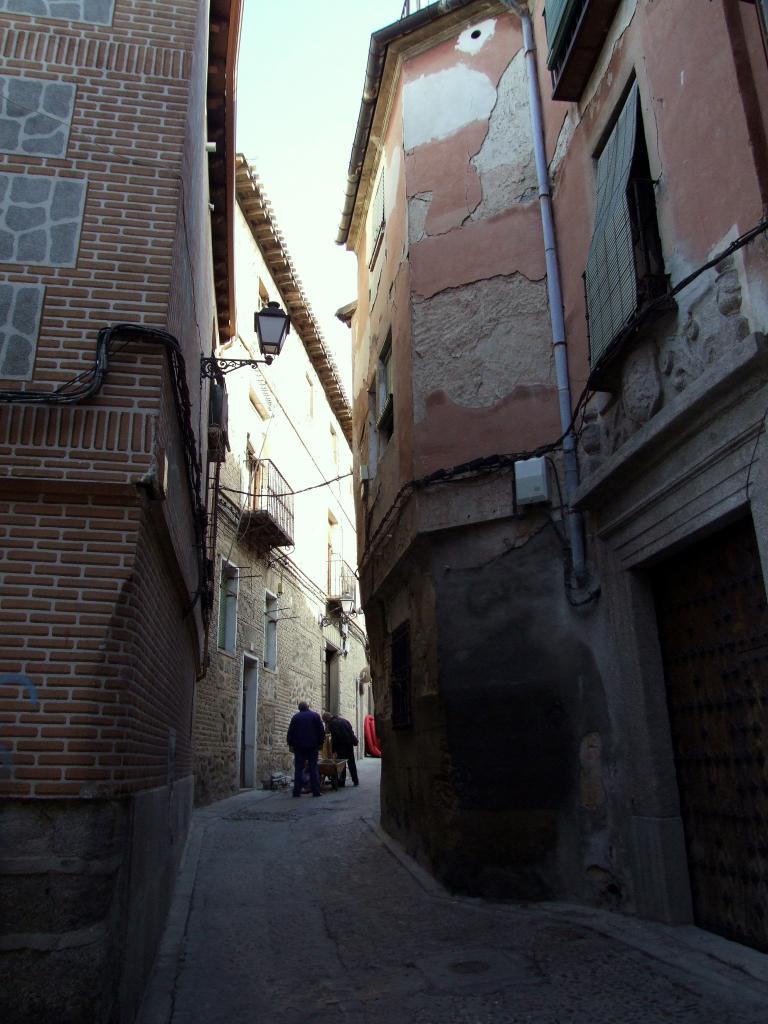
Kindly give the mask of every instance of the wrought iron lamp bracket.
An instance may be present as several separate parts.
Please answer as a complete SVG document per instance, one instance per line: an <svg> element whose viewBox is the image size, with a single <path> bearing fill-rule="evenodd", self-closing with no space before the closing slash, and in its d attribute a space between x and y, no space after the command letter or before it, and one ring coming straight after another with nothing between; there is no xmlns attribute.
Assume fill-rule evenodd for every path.
<svg viewBox="0 0 768 1024"><path fill-rule="evenodd" d="M250 367L263 364L270 365L274 359L271 355L263 359L235 359L219 358L213 357L201 357L201 378L218 379L228 373L246 366Z"/></svg>

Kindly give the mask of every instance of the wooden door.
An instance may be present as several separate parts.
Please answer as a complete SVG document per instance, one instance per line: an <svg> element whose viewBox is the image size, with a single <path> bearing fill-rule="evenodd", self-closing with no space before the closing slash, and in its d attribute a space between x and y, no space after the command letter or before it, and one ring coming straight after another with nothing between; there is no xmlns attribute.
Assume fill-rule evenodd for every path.
<svg viewBox="0 0 768 1024"><path fill-rule="evenodd" d="M742 520L669 559L652 574L682 815L685 831L696 923L706 929L768 952L768 637L766 595L752 520Z"/></svg>

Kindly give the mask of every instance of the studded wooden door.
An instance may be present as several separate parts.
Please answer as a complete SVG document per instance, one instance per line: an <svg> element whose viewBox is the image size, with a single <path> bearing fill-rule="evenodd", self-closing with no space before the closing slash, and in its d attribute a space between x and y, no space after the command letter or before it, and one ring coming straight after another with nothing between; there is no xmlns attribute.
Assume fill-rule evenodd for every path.
<svg viewBox="0 0 768 1024"><path fill-rule="evenodd" d="M696 923L702 927L768 952L768 633L768 607L752 521L744 519L666 561L652 574L682 815L684 823Z"/></svg>

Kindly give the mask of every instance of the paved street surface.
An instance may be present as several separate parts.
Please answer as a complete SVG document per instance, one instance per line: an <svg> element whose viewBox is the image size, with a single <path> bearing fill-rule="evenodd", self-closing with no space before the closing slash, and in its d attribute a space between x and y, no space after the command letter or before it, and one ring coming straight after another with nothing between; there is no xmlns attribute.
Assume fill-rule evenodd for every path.
<svg viewBox="0 0 768 1024"><path fill-rule="evenodd" d="M244 793L196 813L162 949L140 1019L141 1024L463 1024L710 1024L768 1024L768 957L691 927L672 928L565 904L514 906L450 897L396 848L377 828L379 761L365 760L360 764L361 786L294 800L290 791Z"/></svg>

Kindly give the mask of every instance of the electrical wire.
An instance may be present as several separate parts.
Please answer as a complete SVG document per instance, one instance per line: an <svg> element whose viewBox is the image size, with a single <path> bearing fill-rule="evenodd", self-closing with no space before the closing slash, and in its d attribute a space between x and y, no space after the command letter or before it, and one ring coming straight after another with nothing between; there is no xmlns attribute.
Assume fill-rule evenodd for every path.
<svg viewBox="0 0 768 1024"><path fill-rule="evenodd" d="M645 305L632 316L619 335L610 343L590 374L589 385L598 371L604 367L632 333L644 324L651 313L659 309L663 309L669 300L686 288L704 273L746 245L759 235L768 231L768 217L764 217L752 228L740 235L724 249L685 277L668 291Z"/></svg>
<svg viewBox="0 0 768 1024"><path fill-rule="evenodd" d="M192 427L191 407L184 356L177 338L162 329L139 324L120 323L100 330L97 337L95 360L93 367L51 391L0 391L0 404L45 404L59 406L75 404L86 401L100 392L107 378L111 357L122 351L130 344L160 344L168 357L175 409L181 435L189 496L192 507L198 560L198 583L186 614L191 612L200 599L206 624L211 597L208 585L207 554L205 539L207 516L201 497L201 468L194 431ZM124 343L113 352L113 343L120 340Z"/></svg>
<svg viewBox="0 0 768 1024"><path fill-rule="evenodd" d="M254 498L270 497L279 498L284 498L293 496L324 487L341 480L349 478L353 475L351 471L346 473L314 485L308 486L300 489L283 492L266 492L255 494L249 492L223 486L220 489L230 494L248 495Z"/></svg>
<svg viewBox="0 0 768 1024"><path fill-rule="evenodd" d="M271 393L284 415L286 419L301 443L321 477L324 479L324 475L321 469L307 445L301 433L296 426L280 400L278 395L269 383L266 377L264 378ZM357 531L356 523L350 518L342 502L337 499L339 508L351 527L354 535L356 535Z"/></svg>

